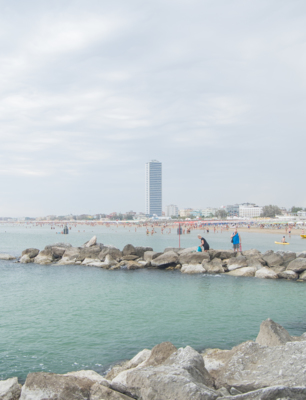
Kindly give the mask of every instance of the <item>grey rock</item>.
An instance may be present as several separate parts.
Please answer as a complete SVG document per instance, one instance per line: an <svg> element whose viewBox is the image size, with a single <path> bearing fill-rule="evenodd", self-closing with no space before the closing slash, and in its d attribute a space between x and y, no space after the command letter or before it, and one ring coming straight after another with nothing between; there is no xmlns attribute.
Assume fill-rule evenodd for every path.
<svg viewBox="0 0 306 400"><path fill-rule="evenodd" d="M9 254L5 253L0 253L0 260L13 260L17 258Z"/></svg>
<svg viewBox="0 0 306 400"><path fill-rule="evenodd" d="M210 258L211 260L215 258L220 258L221 252L223 250L218 250L210 249L209 248L208 253L210 256Z"/></svg>
<svg viewBox="0 0 306 400"><path fill-rule="evenodd" d="M154 250L150 247L135 247L136 251L136 255L140 258L143 258L145 253L145 252L149 251L153 251Z"/></svg>
<svg viewBox="0 0 306 400"><path fill-rule="evenodd" d="M291 337L287 330L280 325L269 318L261 323L259 333L256 339L256 343L257 343L263 346L279 346L292 341Z"/></svg>
<svg viewBox="0 0 306 400"><path fill-rule="evenodd" d="M28 254L26 254L22 256L19 260L20 263L25 263L23 264L30 263L34 262L34 258L30 258Z"/></svg>
<svg viewBox="0 0 306 400"><path fill-rule="evenodd" d="M180 269L182 273L188 274L192 274L205 273L206 271L202 264L183 264L181 268Z"/></svg>
<svg viewBox="0 0 306 400"><path fill-rule="evenodd" d="M306 387L297 387L275 386L269 387L234 396L225 396L220 399L225 400L306 400Z"/></svg>
<svg viewBox="0 0 306 400"><path fill-rule="evenodd" d="M0 400L19 400L21 392L21 386L22 385L18 384L18 379L15 377L11 378L8 378L10 379L0 381Z"/></svg>
<svg viewBox="0 0 306 400"><path fill-rule="evenodd" d="M137 255L126 255L128 256L124 256L123 255L122 260L129 261L133 261L139 258Z"/></svg>
<svg viewBox="0 0 306 400"><path fill-rule="evenodd" d="M97 241L97 238L98 237L94 236L84 245L88 248L92 246L96 245Z"/></svg>
<svg viewBox="0 0 306 400"><path fill-rule="evenodd" d="M186 248L182 250L181 250L178 252L179 256L186 254L193 253L197 252L198 246L194 246L192 247Z"/></svg>
<svg viewBox="0 0 306 400"><path fill-rule="evenodd" d="M55 259L54 257L51 249L46 249L48 250L42 250L34 259L34 263L45 265L47 264L51 264Z"/></svg>
<svg viewBox="0 0 306 400"><path fill-rule="evenodd" d="M122 256L133 255L137 255L137 252L135 247L131 244L127 244L123 249L122 254L124 255Z"/></svg>
<svg viewBox="0 0 306 400"><path fill-rule="evenodd" d="M118 261L121 260L122 256L122 252L118 249L113 247L104 247L100 253L99 252L98 258L102 261L104 261L106 256L109 255L113 258Z"/></svg>
<svg viewBox="0 0 306 400"><path fill-rule="evenodd" d="M185 249L181 248L167 247L169 248L165 248L163 253L169 252L170 251L174 252L178 254L178 253L183 250Z"/></svg>
<svg viewBox="0 0 306 400"><path fill-rule="evenodd" d="M148 367L149 366L156 366L161 364L167 360L173 353L177 351L177 348L170 342L163 342L153 347L153 349L152 349L149 357L146 361L144 365L144 366Z"/></svg>
<svg viewBox="0 0 306 400"><path fill-rule="evenodd" d="M210 257L208 253L206 252L197 252L195 253L186 253L184 254L179 256L179 263L183 265L184 264L201 264L203 260L210 260Z"/></svg>
<svg viewBox="0 0 306 400"><path fill-rule="evenodd" d="M39 249L33 248L27 248L29 249L25 249L22 253L22 256L27 255L31 260L31 258L35 258L39 253Z"/></svg>
<svg viewBox="0 0 306 400"><path fill-rule="evenodd" d="M261 257L261 252L259 250L255 249L249 249L251 250L246 250L242 252L243 257L244 256L251 257Z"/></svg>
<svg viewBox="0 0 306 400"><path fill-rule="evenodd" d="M71 247L66 249L64 255L63 253L63 258L68 261L75 262L78 257L80 252L80 248Z"/></svg>
<svg viewBox="0 0 306 400"><path fill-rule="evenodd" d="M84 261L86 258L99 259L99 255L101 251L100 246L98 245L92 245L89 247L79 248L79 253L76 259L76 261ZM65 251L64 256L66 253Z"/></svg>
<svg viewBox="0 0 306 400"><path fill-rule="evenodd" d="M293 280L297 280L299 277L299 275L293 271L289 270L285 270L285 271L278 273L279 278L284 279Z"/></svg>
<svg viewBox="0 0 306 400"><path fill-rule="evenodd" d="M230 389L230 394L233 396L237 395L242 394L240 391L233 387L231 388Z"/></svg>
<svg viewBox="0 0 306 400"><path fill-rule="evenodd" d="M278 274L271 269L267 267L262 267L262 268L256 271L255 276L256 278L267 279L278 279Z"/></svg>
<svg viewBox="0 0 306 400"><path fill-rule="evenodd" d="M227 269L230 271L240 268L244 268L248 266L247 260L248 259L244 256L239 255L234 258L229 259L227 263Z"/></svg>
<svg viewBox="0 0 306 400"><path fill-rule="evenodd" d="M298 258L290 262L288 266L287 265L287 270L291 270L298 273L302 272L306 270L306 259L304 258Z"/></svg>
<svg viewBox="0 0 306 400"><path fill-rule="evenodd" d="M227 275L236 276L254 277L257 270L257 268L252 266L248 266L248 267L239 268L231 271L230 272L226 272Z"/></svg>
<svg viewBox="0 0 306 400"><path fill-rule="evenodd" d="M306 271L302 272L299 276L299 280L301 280L306 281Z"/></svg>
<svg viewBox="0 0 306 400"><path fill-rule="evenodd" d="M224 273L225 271L222 265L222 261L218 258L214 258L214 259L208 262L205 260L203 260L202 265L206 272L210 274L215 274Z"/></svg>
<svg viewBox="0 0 306 400"><path fill-rule="evenodd" d="M266 253L264 254L262 258L264 259L269 267L273 267L282 265L284 263L284 259L282 255L273 252L266 255Z"/></svg>
<svg viewBox="0 0 306 400"><path fill-rule="evenodd" d="M306 251L302 251L304 252L300 252L296 254L297 256L297 258L306 258Z"/></svg>
<svg viewBox="0 0 306 400"><path fill-rule="evenodd" d="M283 265L287 267L289 263L295 259L296 259L296 253L289 251L283 251L281 252L279 251L275 253L282 255L284 262L283 260Z"/></svg>
<svg viewBox="0 0 306 400"><path fill-rule="evenodd" d="M109 387L110 383L110 382L101 375L96 372L92 370L78 370L80 371L75 371L69 372L63 375L64 376L73 376L77 378L85 378L104 386Z"/></svg>
<svg viewBox="0 0 306 400"><path fill-rule="evenodd" d="M164 253L151 261L151 264L153 267L164 268L172 264L177 264L178 262L178 254L173 251L169 251L165 253Z"/></svg>
<svg viewBox="0 0 306 400"><path fill-rule="evenodd" d="M286 269L285 265L279 265L281 266L277 266L269 268L270 269L276 273L279 274L286 270Z"/></svg>
<svg viewBox="0 0 306 400"><path fill-rule="evenodd" d="M226 259L230 259L231 258L236 257L237 253L232 250L220 250L220 255L217 257L220 258L222 260Z"/></svg>
<svg viewBox="0 0 306 400"><path fill-rule="evenodd" d="M305 368L306 356L306 341L292 341L279 346L261 346L260 344L250 341L236 347L233 355L220 372L215 383L217 388L222 387L234 387L242 392L250 391L274 385L279 385L292 387L297 386L305 386L306 372Z"/></svg>
<svg viewBox="0 0 306 400"><path fill-rule="evenodd" d="M91 387L90 392L90 400L134 400L133 398L125 395L109 388L101 385L97 383L96 383Z"/></svg>
<svg viewBox="0 0 306 400"><path fill-rule="evenodd" d="M150 261L158 257L164 253L152 251L147 251L145 252L143 257L145 261Z"/></svg>

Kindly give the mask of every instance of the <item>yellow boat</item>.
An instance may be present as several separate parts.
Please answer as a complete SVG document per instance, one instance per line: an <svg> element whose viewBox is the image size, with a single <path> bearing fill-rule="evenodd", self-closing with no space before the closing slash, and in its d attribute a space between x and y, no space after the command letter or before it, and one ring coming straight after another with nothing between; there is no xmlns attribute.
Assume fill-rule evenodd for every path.
<svg viewBox="0 0 306 400"><path fill-rule="evenodd" d="M285 242L276 242L275 240L275 244L289 245L291 243Z"/></svg>
<svg viewBox="0 0 306 400"><path fill-rule="evenodd" d="M301 235L303 234L299 235L302 237L300 238L305 238L306 240L306 235Z"/></svg>

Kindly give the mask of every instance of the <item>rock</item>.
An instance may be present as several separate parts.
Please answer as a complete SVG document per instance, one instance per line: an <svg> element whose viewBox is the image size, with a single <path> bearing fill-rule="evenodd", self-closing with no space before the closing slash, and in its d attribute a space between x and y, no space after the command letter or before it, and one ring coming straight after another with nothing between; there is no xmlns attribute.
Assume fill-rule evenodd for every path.
<svg viewBox="0 0 306 400"><path fill-rule="evenodd" d="M257 343L263 346L277 346L282 345L293 340L290 335L285 328L275 322L269 318L261 323L259 333L256 339L256 343Z"/></svg>
<svg viewBox="0 0 306 400"><path fill-rule="evenodd" d="M127 244L123 249L122 253L124 257L125 256L132 255L137 255L137 253L136 249L133 245L129 244Z"/></svg>
<svg viewBox="0 0 306 400"><path fill-rule="evenodd" d="M22 385L18 384L18 379L15 377L11 378L8 378L10 379L0 381L0 400L19 400L21 392L21 386Z"/></svg>
<svg viewBox="0 0 306 400"><path fill-rule="evenodd" d="M113 390L107 387L100 385L97 383L91 387L90 392L90 400L134 400L133 398Z"/></svg>
<svg viewBox="0 0 306 400"><path fill-rule="evenodd" d="M178 250L178 255L180 256L186 254L194 253L197 252L198 246L194 246L192 247L183 249L179 251Z"/></svg>
<svg viewBox="0 0 306 400"><path fill-rule="evenodd" d="M306 281L306 271L302 272L299 276L299 280L301 280Z"/></svg>
<svg viewBox="0 0 306 400"><path fill-rule="evenodd" d="M295 259L296 259L296 253L289 251L284 252L286 251L281 252L279 251L275 253L282 255L284 262L283 260L283 264L286 268L287 267L289 263Z"/></svg>
<svg viewBox="0 0 306 400"><path fill-rule="evenodd" d="M134 270L143 268L145 267L141 264L135 261L127 261L126 264L126 268L129 270Z"/></svg>
<svg viewBox="0 0 306 400"><path fill-rule="evenodd" d="M302 251L304 252L300 252L296 254L297 258L306 258L306 251Z"/></svg>
<svg viewBox="0 0 306 400"><path fill-rule="evenodd" d="M234 258L230 258L232 259L228 260L227 265L228 270L231 271L240 268L244 268L248 266L247 262L247 258L244 256L237 256Z"/></svg>
<svg viewBox="0 0 306 400"><path fill-rule="evenodd" d="M75 371L69 372L63 375L64 376L73 376L79 378L85 378L89 379L94 382L98 383L107 387L109 387L110 383L110 382L101 375L96 372L92 370L82 370L78 371Z"/></svg>
<svg viewBox="0 0 306 400"><path fill-rule="evenodd" d="M34 259L34 263L38 264L45 265L52 263L55 260L51 249L46 249L48 250L42 250Z"/></svg>
<svg viewBox="0 0 306 400"><path fill-rule="evenodd" d="M206 269L201 265L203 264L183 264L181 268L181 272L185 274L192 274L205 273L206 271Z"/></svg>
<svg viewBox="0 0 306 400"><path fill-rule="evenodd" d="M165 253L164 253L151 261L151 265L154 267L163 268L165 268L172 264L177 264L178 262L178 254L173 251L169 251Z"/></svg>
<svg viewBox="0 0 306 400"><path fill-rule="evenodd" d="M304 258L297 258L289 263L287 267L287 270L291 270L298 273L303 271L306 270L306 259Z"/></svg>
<svg viewBox="0 0 306 400"><path fill-rule="evenodd" d="M13 260L17 258L9 254L4 253L0 253L0 260Z"/></svg>
<svg viewBox="0 0 306 400"><path fill-rule="evenodd" d="M118 249L113 247L106 247L99 253L98 258L103 262L108 254L114 259L117 261L121 260L122 256L122 252Z"/></svg>
<svg viewBox="0 0 306 400"><path fill-rule="evenodd" d="M158 257L163 254L163 253L152 251L147 251L145 252L143 257L145 261L150 261Z"/></svg>
<svg viewBox="0 0 306 400"><path fill-rule="evenodd" d="M185 349L181 348L176 351L160 364L155 366L153 365L134 368L120 373L111 383L111 387L121 392L128 393L132 397L143 400L167 400L171 399L180 400L215 400L220 394L213 389L213 380L205 368L202 356L188 345Z"/></svg>
<svg viewBox="0 0 306 400"><path fill-rule="evenodd" d="M31 260L31 258L35 258L39 253L39 249L33 248L27 248L29 249L25 249L22 253L22 256L27 255Z"/></svg>
<svg viewBox="0 0 306 400"><path fill-rule="evenodd" d="M154 250L150 247L135 247L136 251L136 256L137 254L138 258L142 258L144 257L144 253L148 251L152 251Z"/></svg>
<svg viewBox="0 0 306 400"><path fill-rule="evenodd" d="M229 391L225 388L221 388L216 391L222 396L220 397L224 398L224 396L230 396L230 395Z"/></svg>
<svg viewBox="0 0 306 400"><path fill-rule="evenodd" d="M195 253L186 253L182 255L179 256L179 263L183 265L184 264L201 264L203 260L205 260L209 261L210 259L210 257L208 253L206 252L197 252Z"/></svg>
<svg viewBox="0 0 306 400"><path fill-rule="evenodd" d="M220 258L222 260L226 259L230 259L231 258L236 257L237 253L232 250L220 250L220 255L217 257Z"/></svg>
<svg viewBox="0 0 306 400"><path fill-rule="evenodd" d="M231 388L230 389L230 395L235 396L236 395L243 394L241 392L233 387Z"/></svg>
<svg viewBox="0 0 306 400"><path fill-rule="evenodd" d="M92 266L93 263L98 263L105 264L103 263L98 259L87 258L83 260L81 264L84 265L88 266Z"/></svg>
<svg viewBox="0 0 306 400"><path fill-rule="evenodd" d="M95 236L93 236L86 244L85 246L88 248L90 248L92 246L96 245L97 241L97 237Z"/></svg>
<svg viewBox="0 0 306 400"><path fill-rule="evenodd" d="M259 270L256 271L255 276L256 278L273 279L278 279L278 275L274 271L269 268L265 267L264 267Z"/></svg>
<svg viewBox="0 0 306 400"><path fill-rule="evenodd" d="M210 250L207 251L210 257L210 261L211 260L215 258L220 258L221 252L221 250L208 249Z"/></svg>
<svg viewBox="0 0 306 400"><path fill-rule="evenodd" d="M203 260L202 265L206 272L210 274L215 274L224 273L225 271L222 265L221 259L215 258L209 262L206 262L206 260Z"/></svg>
<svg viewBox="0 0 306 400"><path fill-rule="evenodd" d="M153 347L153 349L152 349L149 357L145 363L145 367L152 366L156 366L161 364L170 357L173 353L177 351L177 348L170 342L163 342Z"/></svg>
<svg viewBox="0 0 306 400"><path fill-rule="evenodd" d="M58 264L60 264L62 260L63 261L63 265L66 265L66 262L70 261L73 263L78 259L80 252L80 248L71 247L66 249L62 259Z"/></svg>
<svg viewBox="0 0 306 400"><path fill-rule="evenodd" d="M203 354L202 354L204 361L205 367L211 376L215 379L216 379L221 370L232 356L234 354L233 350L208 349L207 348Z"/></svg>
<svg viewBox="0 0 306 400"><path fill-rule="evenodd" d="M242 252L243 257L244 256L251 257L259 257L261 256L261 252L259 250L255 249L249 249L251 250L246 250Z"/></svg>
<svg viewBox="0 0 306 400"><path fill-rule="evenodd" d="M271 267L270 269L276 273L279 274L287 269L286 268L284 265L279 266Z"/></svg>
<svg viewBox="0 0 306 400"><path fill-rule="evenodd" d="M184 248L179 248L167 247L169 248L165 248L163 253L169 252L170 251L174 252L178 254L180 251L184 250Z"/></svg>
<svg viewBox="0 0 306 400"><path fill-rule="evenodd" d="M285 270L285 271L278 273L279 278L283 279L296 280L299 278L298 274L293 271L289 270Z"/></svg>
<svg viewBox="0 0 306 400"><path fill-rule="evenodd" d="M79 254L76 259L76 261L84 261L84 259L89 258L96 259L100 259L99 254L100 256L101 249L99 245L95 244L96 245L92 245L89 247L79 248ZM65 251L65 253L64 256L66 253Z"/></svg>
<svg viewBox="0 0 306 400"><path fill-rule="evenodd" d="M266 254L268 252L264 253L263 257L262 257L269 267L273 267L282 265L284 261L282 255L275 253L274 252Z"/></svg>
<svg viewBox="0 0 306 400"><path fill-rule="evenodd" d="M19 263L30 263L34 262L34 259L29 257L29 256L30 255L26 254L24 255L19 259Z"/></svg>
<svg viewBox="0 0 306 400"><path fill-rule="evenodd" d="M26 379L26 381L22 388L20 400L45 400L49 399L56 400L82 400L89 399L90 394L90 390L94 383L95 382L87 378L81 378L73 376L61 375L43 372L39 372L35 373L29 373Z"/></svg>
<svg viewBox="0 0 306 400"><path fill-rule="evenodd" d="M127 255L129 256L124 256L123 255L122 260L129 261L133 261L139 258L137 255Z"/></svg>
<svg viewBox="0 0 306 400"><path fill-rule="evenodd" d="M257 270L257 269L258 268L249 266L250 267L244 267L236 269L226 273L227 275L236 276L254 277Z"/></svg>
<svg viewBox="0 0 306 400"><path fill-rule="evenodd" d="M215 382L217 388L223 387L229 388L234 387L242 392L250 391L274 385L279 385L292 387L297 386L305 386L306 372L305 366L306 358L306 341L291 341L279 346L261 346L260 344L250 341L237 346L232 356L227 362L219 374Z"/></svg>
<svg viewBox="0 0 306 400"><path fill-rule="evenodd" d="M146 349L145 349L141 351L130 360L127 365L128 365L128 368L134 368L147 361L150 357L152 353L152 350ZM159 350L155 350L156 355L159 351L163 351L162 350L160 347ZM169 347L167 351L166 347L165 345L164 349L166 353L166 350L169 354Z"/></svg>
<svg viewBox="0 0 306 400"><path fill-rule="evenodd" d="M243 394L234 396L225 396L219 399L226 400L282 400L280 399L287 400L304 400L306 395L306 387L296 387L276 386L272 386Z"/></svg>
<svg viewBox="0 0 306 400"><path fill-rule="evenodd" d="M100 268L109 269L109 265L104 262L103 262L99 260L95 260L91 259L91 263L90 261L87 265L86 263L87 266L91 266ZM87 260L89 260L88 258Z"/></svg>

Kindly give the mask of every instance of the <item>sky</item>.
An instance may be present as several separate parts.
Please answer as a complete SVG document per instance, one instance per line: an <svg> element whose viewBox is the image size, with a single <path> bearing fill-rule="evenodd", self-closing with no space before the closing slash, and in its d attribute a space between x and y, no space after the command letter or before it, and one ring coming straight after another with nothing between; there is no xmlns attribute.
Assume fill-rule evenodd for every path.
<svg viewBox="0 0 306 400"><path fill-rule="evenodd" d="M12 217L121 212L132 210L142 213L145 209L145 163L155 158L163 163L163 208L169 204L177 204L179 208L195 208L216 207L234 203L253 202L259 205L306 206L304 168L306 152L306 2L302 0L128 0L59 0L0 1L1 8L0 21L0 216Z"/></svg>

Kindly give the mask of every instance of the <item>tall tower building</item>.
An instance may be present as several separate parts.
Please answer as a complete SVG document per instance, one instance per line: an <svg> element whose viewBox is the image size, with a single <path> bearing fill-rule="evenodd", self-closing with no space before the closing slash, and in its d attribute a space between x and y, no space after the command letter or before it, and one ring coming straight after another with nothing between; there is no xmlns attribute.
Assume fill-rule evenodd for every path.
<svg viewBox="0 0 306 400"><path fill-rule="evenodd" d="M156 160L152 160L146 164L145 181L146 185L145 202L145 213L152 216L154 213L158 216L162 216L162 163Z"/></svg>

